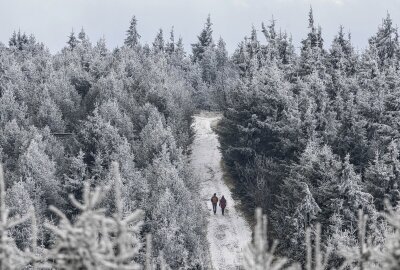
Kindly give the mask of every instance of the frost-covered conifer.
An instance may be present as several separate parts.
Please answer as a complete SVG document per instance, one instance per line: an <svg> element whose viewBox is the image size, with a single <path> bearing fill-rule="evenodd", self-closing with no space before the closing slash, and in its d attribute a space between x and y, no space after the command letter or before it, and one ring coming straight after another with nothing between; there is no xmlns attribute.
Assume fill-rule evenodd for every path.
<svg viewBox="0 0 400 270"><path fill-rule="evenodd" d="M29 220L34 213L31 207L25 215L21 216L17 213L11 217L9 216L10 210L6 204L6 196L4 176L3 167L0 162L0 268L6 270L21 269L27 265L30 261L30 259L24 251L18 248L14 240L11 235L11 230L15 227L19 225L23 224ZM36 239L33 235L33 239L37 240Z"/></svg>
<svg viewBox="0 0 400 270"><path fill-rule="evenodd" d="M395 209L391 206L389 201L386 201L387 213L384 214L389 224L392 226L393 230L388 233L386 241L383 250L381 254L382 264L382 268L385 269L392 270L399 269L400 265L400 259L399 255L400 247L400 226L399 209Z"/></svg>
<svg viewBox="0 0 400 270"><path fill-rule="evenodd" d="M135 16L133 16L130 22L130 24L129 28L126 33L126 38L124 42L126 46L130 48L135 48L138 44L139 46L139 40L141 36L139 34L137 30L137 20Z"/></svg>
<svg viewBox="0 0 400 270"><path fill-rule="evenodd" d="M84 192L82 202L77 201L72 194L70 198L75 207L82 211L72 220L68 219L59 209L51 206L51 210L61 219L57 227L47 222L46 226L55 234L55 242L48 254L48 261L54 265L57 269L78 269L82 268L89 269L143 269L140 265L134 261L137 254L140 248L140 243L137 238L144 213L140 210L136 210L128 215L124 215L121 194L121 180L119 172L118 163L112 163L113 182L109 183L105 186L98 186L92 191L88 183L85 183ZM101 202L104 200L109 190L113 190L115 208L110 216L106 215L106 209L100 207Z"/></svg>
<svg viewBox="0 0 400 270"><path fill-rule="evenodd" d="M163 31L164 30L160 29L156 36L154 41L153 44L153 49L155 53L157 53L164 52L165 48L165 44L163 35Z"/></svg>
<svg viewBox="0 0 400 270"><path fill-rule="evenodd" d="M175 37L174 28L173 25L170 31L170 37L165 46L165 50L168 54L172 55L175 51L176 47L175 41Z"/></svg>
<svg viewBox="0 0 400 270"><path fill-rule="evenodd" d="M193 57L193 61L196 62L203 60L203 56L207 49L215 47L214 46L212 34L213 32L212 28L212 24L210 15L208 15L207 20L203 29L198 37L198 42L194 44L192 44Z"/></svg>
<svg viewBox="0 0 400 270"><path fill-rule="evenodd" d="M74 50L77 45L78 45L79 41L76 37L74 32L73 29L68 38L67 44L69 45L70 50Z"/></svg>
<svg viewBox="0 0 400 270"><path fill-rule="evenodd" d="M274 254L276 247L278 243L275 240L270 247L270 239L268 239L267 225L268 223L266 215L262 214L262 208L257 208L255 213L256 217L256 223L254 231L254 238L252 243L250 243L248 248L244 254L244 268L250 270L270 270L291 269L295 270L301 268L296 265L288 266L288 260L285 258L280 258Z"/></svg>
<svg viewBox="0 0 400 270"><path fill-rule="evenodd" d="M400 49L400 45L398 41L398 29L393 26L393 20L388 12L386 18L382 22L378 29L377 33L369 39L369 44L376 47L379 60L379 64L380 68L387 68L392 65L398 66L398 52Z"/></svg>
<svg viewBox="0 0 400 270"><path fill-rule="evenodd" d="M373 241L373 237L369 234L367 230L368 222L368 215L365 215L362 209L359 209L358 214L357 243L350 245L346 245L341 247L342 249L338 251L345 259L339 269L347 269L347 268L364 270L371 269L382 269L382 243L377 243L377 241Z"/></svg>

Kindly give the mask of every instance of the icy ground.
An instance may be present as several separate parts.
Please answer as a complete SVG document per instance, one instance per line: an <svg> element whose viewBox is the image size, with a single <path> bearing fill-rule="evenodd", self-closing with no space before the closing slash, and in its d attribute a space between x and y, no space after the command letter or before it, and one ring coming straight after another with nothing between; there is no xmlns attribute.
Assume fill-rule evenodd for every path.
<svg viewBox="0 0 400 270"><path fill-rule="evenodd" d="M251 231L245 219L235 208L235 202L228 187L225 183L222 177L221 158L221 154L218 148L219 144L217 136L213 131L211 127L216 124L220 117L217 113L203 112L195 116L194 124L195 134L195 138L192 149L192 164L196 172L203 181L201 193L202 199L207 208L209 215L209 223L207 233L210 249L212 263L215 270L222 270L241 269L242 262L243 258L242 253L243 249L247 246L251 239ZM225 210L225 216L222 216L220 207L218 207L216 216L212 213L211 197L215 192L219 198L224 195L227 201L227 206Z"/></svg>

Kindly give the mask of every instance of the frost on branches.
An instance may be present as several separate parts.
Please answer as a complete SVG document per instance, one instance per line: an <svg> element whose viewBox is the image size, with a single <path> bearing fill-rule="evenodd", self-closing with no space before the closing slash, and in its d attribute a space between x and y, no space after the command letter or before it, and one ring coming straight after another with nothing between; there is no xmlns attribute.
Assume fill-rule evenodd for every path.
<svg viewBox="0 0 400 270"><path fill-rule="evenodd" d="M256 223L254 231L254 238L253 243L249 244L248 250L245 251L245 269L250 270L264 270L266 269L271 270L290 269L294 270L299 269L297 266L287 267L288 261L286 258L280 258L274 255L277 244L275 240L270 247L267 232L267 216L262 214L262 208L257 208L255 213Z"/></svg>
<svg viewBox="0 0 400 270"><path fill-rule="evenodd" d="M44 225L52 232L54 242L49 249L38 249L37 244L35 212L33 208L23 217L17 216L9 217L9 210L5 202L4 179L2 165L0 165L0 211L1 215L0 234L0 268L5 270L14 269L69 269L133 269L143 269L143 265L135 261L143 245L139 235L143 222L144 214L143 210L136 210L132 213L124 213L122 204L121 191L121 180L118 163L113 162L111 166L113 181L106 185L93 188L86 181L84 188L82 202L78 201L72 194L70 198L74 206L81 212L72 220L54 206L49 207L59 218L58 226L48 222ZM10 229L30 220L32 231L32 243L30 247L24 250L19 249L10 234ZM146 246L146 269L152 269L157 266L157 262L152 258L151 237ZM114 207L111 214L107 214L107 210L100 205L111 190L114 195ZM161 254L158 263L163 270L169 268Z"/></svg>
<svg viewBox="0 0 400 270"><path fill-rule="evenodd" d="M53 262L53 266L59 269L141 269L141 265L135 262L135 256L138 254L141 244L137 237L143 218L143 211L137 210L130 214L125 216L122 211L121 184L121 180L119 172L118 163L112 162L112 169L114 182L102 187L96 187L92 192L88 183L85 184L82 203L78 202L72 194L70 197L73 205L81 211L72 222L61 211L54 207L50 208L60 219L59 225L55 226L49 223L45 225L55 234L55 243L48 254L48 260ZM106 216L106 209L99 207L102 201L112 188L113 190L115 205L115 209L111 216Z"/></svg>
<svg viewBox="0 0 400 270"><path fill-rule="evenodd" d="M6 199L5 186L3 167L0 162L0 268L6 270L17 269L21 269L28 264L36 265L35 264L34 252L36 251L36 229L35 231L36 222L34 209L31 209L29 213L22 217L18 215L11 217L9 215L10 209L7 207L5 199ZM14 227L29 221L30 220L32 224L32 244L30 249L20 250L16 245L15 241L10 235L10 230Z"/></svg>

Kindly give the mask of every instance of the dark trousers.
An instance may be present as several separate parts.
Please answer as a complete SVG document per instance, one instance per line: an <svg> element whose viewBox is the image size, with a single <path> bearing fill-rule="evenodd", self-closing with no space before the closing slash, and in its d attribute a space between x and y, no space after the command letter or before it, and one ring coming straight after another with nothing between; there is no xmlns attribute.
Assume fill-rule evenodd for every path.
<svg viewBox="0 0 400 270"><path fill-rule="evenodd" d="M224 215L224 211L225 207L222 208L221 206L222 211L222 215Z"/></svg>
<svg viewBox="0 0 400 270"><path fill-rule="evenodd" d="M213 208L214 215L216 212L217 208L217 204L212 204Z"/></svg>

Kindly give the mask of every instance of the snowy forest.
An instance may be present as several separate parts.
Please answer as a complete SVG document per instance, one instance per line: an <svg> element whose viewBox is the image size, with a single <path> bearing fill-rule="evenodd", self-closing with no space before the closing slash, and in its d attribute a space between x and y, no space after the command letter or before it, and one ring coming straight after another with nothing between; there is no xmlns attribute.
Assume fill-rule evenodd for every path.
<svg viewBox="0 0 400 270"><path fill-rule="evenodd" d="M104 39L92 42L84 30L69 33L62 51L53 53L33 35L16 30L8 41L0 44L0 186L0 269L213 269L207 234L209 212L200 195L202 176L194 173L191 162L192 146L195 136L193 117L200 111L220 112L222 117L213 129L218 136L225 172L233 183L233 195L245 211L253 230L252 239L243 251L243 263L237 269L301 269L312 270L335 269L400 269L400 129L400 48L399 33L389 14L378 25L365 50L355 50L350 36L341 25L331 44L324 44L323 32L310 8L307 33L297 50L289 32L277 29L274 19L251 29L232 54L228 54L224 40L213 36L212 16L208 16L190 53L185 51L184 40L171 29L156 32L153 44L143 44L137 26L140 21L134 15L128 23L123 46L109 50Z"/></svg>

